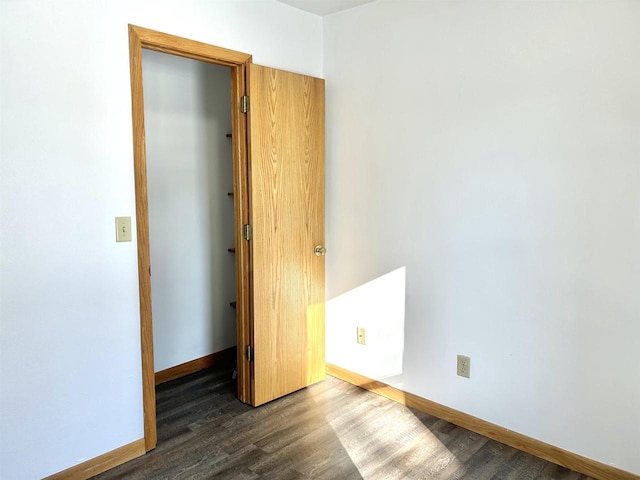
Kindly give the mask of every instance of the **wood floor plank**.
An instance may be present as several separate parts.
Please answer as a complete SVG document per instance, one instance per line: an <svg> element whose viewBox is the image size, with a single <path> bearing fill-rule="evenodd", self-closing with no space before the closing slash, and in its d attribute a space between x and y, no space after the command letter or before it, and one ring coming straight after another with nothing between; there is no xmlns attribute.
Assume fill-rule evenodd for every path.
<svg viewBox="0 0 640 480"><path fill-rule="evenodd" d="M265 455L265 453L251 444L239 450L219 461L211 465L209 473L217 479L233 479L237 478L246 479L259 479L259 475L251 471L247 466L250 460Z"/></svg>
<svg viewBox="0 0 640 480"><path fill-rule="evenodd" d="M547 462L541 459L535 458L531 458L531 456L523 452L518 451L510 462L503 464L493 477L496 480L532 480L537 477L544 467Z"/></svg>
<svg viewBox="0 0 640 480"><path fill-rule="evenodd" d="M585 480L587 477L581 474L570 470L564 467L550 463L548 463L543 470L542 470L537 478L541 480Z"/></svg>
<svg viewBox="0 0 640 480"><path fill-rule="evenodd" d="M516 454L517 450L513 448L499 443L489 439L472 457L459 468L454 471L450 478L454 480L464 479L491 480L502 464L510 462L512 457Z"/></svg>
<svg viewBox="0 0 640 480"><path fill-rule="evenodd" d="M434 480L444 480L453 478L457 471L464 469L464 464L470 460L490 439L473 432L463 429L464 432L457 441L449 445L450 453L456 458L457 462L451 462L438 472L433 474ZM441 460L435 459L436 464Z"/></svg>
<svg viewBox="0 0 640 480"><path fill-rule="evenodd" d="M270 475L276 474L290 468L294 468L298 469L298 466L303 465L306 459L313 459L317 458L319 454L330 456L334 454L334 450L339 447L339 442L335 434L329 426L325 424L309 431L305 431L305 435L300 438L294 443L290 443L277 450L273 450L269 455L259 461L252 462L250 469L262 475L266 478Z"/></svg>
<svg viewBox="0 0 640 480"><path fill-rule="evenodd" d="M93 478L100 480L210 479L223 480L375 480L411 479L448 480L452 479L487 480L592 480L587 477L539 459L427 414L415 410L331 377L322 382L257 408L242 404L235 397L235 383L227 372L205 370L157 386L158 432L159 443L155 450Z"/></svg>

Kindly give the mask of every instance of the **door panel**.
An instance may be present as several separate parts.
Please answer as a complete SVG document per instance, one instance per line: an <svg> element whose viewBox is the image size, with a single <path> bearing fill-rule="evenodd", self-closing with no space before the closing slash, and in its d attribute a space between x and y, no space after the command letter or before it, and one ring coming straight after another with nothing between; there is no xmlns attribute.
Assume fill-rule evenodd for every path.
<svg viewBox="0 0 640 480"><path fill-rule="evenodd" d="M253 230L252 251L253 347L254 351L252 405L259 405L324 379L325 374L324 283L324 257L314 255L314 247L324 244L324 80L256 65L250 65L248 82L250 109L248 116L250 164L250 207Z"/></svg>

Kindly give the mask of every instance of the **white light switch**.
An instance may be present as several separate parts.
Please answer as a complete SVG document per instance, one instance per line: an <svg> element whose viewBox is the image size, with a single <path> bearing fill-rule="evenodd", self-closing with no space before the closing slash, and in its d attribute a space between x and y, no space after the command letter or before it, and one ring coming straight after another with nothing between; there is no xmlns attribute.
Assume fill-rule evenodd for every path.
<svg viewBox="0 0 640 480"><path fill-rule="evenodd" d="M116 217L116 242L129 242L132 240L131 233L131 217Z"/></svg>

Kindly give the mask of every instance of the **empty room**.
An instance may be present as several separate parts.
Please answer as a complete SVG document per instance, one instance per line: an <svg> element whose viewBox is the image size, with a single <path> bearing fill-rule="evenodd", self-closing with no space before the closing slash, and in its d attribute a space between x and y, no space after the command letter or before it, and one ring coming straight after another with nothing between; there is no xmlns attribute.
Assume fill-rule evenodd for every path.
<svg viewBox="0 0 640 480"><path fill-rule="evenodd" d="M0 479L401 479L475 479L640 480L640 0L1 0L0 1Z"/></svg>

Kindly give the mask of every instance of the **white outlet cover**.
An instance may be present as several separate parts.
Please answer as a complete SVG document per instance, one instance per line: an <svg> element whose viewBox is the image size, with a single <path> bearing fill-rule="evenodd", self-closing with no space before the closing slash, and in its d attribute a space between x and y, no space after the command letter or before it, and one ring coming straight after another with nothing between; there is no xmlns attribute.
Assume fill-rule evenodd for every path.
<svg viewBox="0 0 640 480"><path fill-rule="evenodd" d="M462 355L457 355L457 375L467 378L470 378L470 372L471 362L470 357Z"/></svg>

